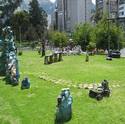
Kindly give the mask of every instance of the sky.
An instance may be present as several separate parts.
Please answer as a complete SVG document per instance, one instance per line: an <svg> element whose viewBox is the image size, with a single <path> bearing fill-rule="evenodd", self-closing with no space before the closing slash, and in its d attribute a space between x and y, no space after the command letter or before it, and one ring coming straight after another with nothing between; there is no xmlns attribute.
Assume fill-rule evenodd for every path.
<svg viewBox="0 0 125 124"><path fill-rule="evenodd" d="M49 0L54 3L56 1L54 0ZM95 5L95 0L93 0L92 1Z"/></svg>
<svg viewBox="0 0 125 124"><path fill-rule="evenodd" d="M92 1L95 5L95 0L93 0Z"/></svg>
<svg viewBox="0 0 125 124"><path fill-rule="evenodd" d="M49 0L54 3L56 0Z"/></svg>

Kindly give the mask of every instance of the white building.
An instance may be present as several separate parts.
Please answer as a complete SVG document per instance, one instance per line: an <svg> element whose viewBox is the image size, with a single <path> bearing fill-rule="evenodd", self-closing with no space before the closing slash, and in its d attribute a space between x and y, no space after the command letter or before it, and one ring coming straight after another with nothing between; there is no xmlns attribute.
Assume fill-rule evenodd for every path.
<svg viewBox="0 0 125 124"><path fill-rule="evenodd" d="M124 30L125 30L125 0L120 0L119 3L119 23Z"/></svg>
<svg viewBox="0 0 125 124"><path fill-rule="evenodd" d="M125 17L125 0L120 0L119 5L119 17Z"/></svg>

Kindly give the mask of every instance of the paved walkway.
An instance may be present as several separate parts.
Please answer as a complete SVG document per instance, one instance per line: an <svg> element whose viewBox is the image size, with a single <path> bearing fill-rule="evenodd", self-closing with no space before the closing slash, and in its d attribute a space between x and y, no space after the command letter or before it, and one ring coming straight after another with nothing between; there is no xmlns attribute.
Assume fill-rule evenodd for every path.
<svg viewBox="0 0 125 124"><path fill-rule="evenodd" d="M98 87L98 86L102 86L101 85L100 83L90 83L92 84L88 83L82 83L76 84L73 82L68 80L68 81L61 79L56 79L53 77L48 76L48 74L46 73L44 73L40 76L39 77L40 79L51 82L55 84L66 85L68 87L72 87L82 89L89 89L87 90ZM111 87L109 88L117 88L122 87L118 84L114 84L109 86Z"/></svg>

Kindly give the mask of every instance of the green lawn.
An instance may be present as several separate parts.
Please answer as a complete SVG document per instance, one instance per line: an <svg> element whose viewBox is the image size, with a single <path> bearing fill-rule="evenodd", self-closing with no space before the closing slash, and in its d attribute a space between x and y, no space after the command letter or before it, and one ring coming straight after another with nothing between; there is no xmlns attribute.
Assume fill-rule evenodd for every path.
<svg viewBox="0 0 125 124"><path fill-rule="evenodd" d="M110 83L110 85L119 84L121 87L112 88L112 94L110 98L105 98L101 101L97 101L88 97L88 90L79 89L75 88L71 88L71 92L73 97L73 119L67 124L125 124L125 65L125 59L113 59L113 61L106 61L104 56L94 56L90 57L90 62L86 63L84 56L65 56L63 62L56 63L49 65L43 65L43 59L37 53L32 51L28 52L25 51L21 57L19 57L19 62L21 77L21 81L27 75L30 79L31 83L31 87L29 90L25 90L21 91L20 89L20 85L16 87L13 87L9 85L5 85L4 81L0 80L0 124L54 124L54 116L56 103L56 99L61 89L65 86L61 85L56 85L46 81L39 79L39 76L45 71L50 77L54 77L56 79L63 79L68 81L72 81L75 83L91 83L95 82L98 83L102 81L103 79L107 79Z"/></svg>

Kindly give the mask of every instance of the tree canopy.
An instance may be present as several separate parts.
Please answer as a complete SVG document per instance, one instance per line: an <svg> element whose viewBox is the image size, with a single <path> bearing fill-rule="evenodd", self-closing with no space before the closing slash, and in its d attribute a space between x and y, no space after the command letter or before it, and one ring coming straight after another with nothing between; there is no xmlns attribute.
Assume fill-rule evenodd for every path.
<svg viewBox="0 0 125 124"><path fill-rule="evenodd" d="M118 49L122 48L123 44L125 44L125 33L123 29L115 23L111 21L108 23L107 17L105 15L95 26L91 26L93 25L87 23L78 25L75 30L73 34L73 36L74 40L78 43L77 44L81 45L83 50L85 50L89 48L90 49L96 46L97 49L102 49L106 50L106 49L108 50L110 46L110 49Z"/></svg>
<svg viewBox="0 0 125 124"><path fill-rule="evenodd" d="M92 40L93 36L92 38L93 32L94 27L90 24L88 23L84 23L86 24L81 24L77 26L76 27L74 32L73 33L73 39L78 43L76 44L81 45L82 49L85 50L86 50L87 45L89 45L89 41L90 43L93 39Z"/></svg>
<svg viewBox="0 0 125 124"><path fill-rule="evenodd" d="M55 47L63 47L67 45L67 43L68 39L66 33L62 32L54 31L56 32L51 32L50 35L50 39L52 43L53 43Z"/></svg>
<svg viewBox="0 0 125 124"><path fill-rule="evenodd" d="M29 15L27 11L17 11L16 14L15 12L11 18L11 24L16 34L18 41L19 39L19 32L22 31L20 32L24 34L21 36L25 37L24 33L25 34L27 32L29 24L30 24L30 19Z"/></svg>
<svg viewBox="0 0 125 124"><path fill-rule="evenodd" d="M20 4L22 1L23 0L0 0L0 8L1 14L1 18L5 19L5 24L8 25L11 23L9 21L11 20L9 20L11 16L12 16L14 12Z"/></svg>
<svg viewBox="0 0 125 124"><path fill-rule="evenodd" d="M11 19L11 27L12 25L14 32L15 30L17 40L19 40L21 34L21 39L24 40L33 41L37 40L42 41L43 38L44 40L47 30L47 14L40 6L37 0L32 0L31 2L30 0L29 7L29 11L22 10L18 11L15 11L12 16Z"/></svg>
<svg viewBox="0 0 125 124"><path fill-rule="evenodd" d="M40 6L37 0L32 0L29 5L30 6L29 9L30 21L32 25L36 31L40 39L41 39L43 34L44 34L47 29L47 14Z"/></svg>

